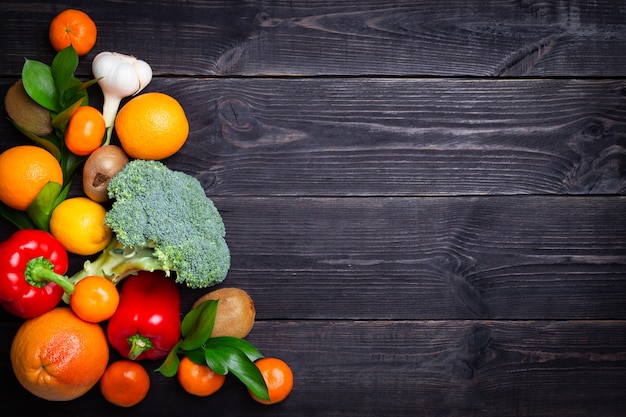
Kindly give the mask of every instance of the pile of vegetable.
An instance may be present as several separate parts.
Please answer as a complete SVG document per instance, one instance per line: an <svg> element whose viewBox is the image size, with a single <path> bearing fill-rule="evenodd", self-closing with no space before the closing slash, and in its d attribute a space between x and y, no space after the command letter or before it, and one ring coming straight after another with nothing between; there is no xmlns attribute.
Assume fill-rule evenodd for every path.
<svg viewBox="0 0 626 417"><path fill-rule="evenodd" d="M25 212L0 204L0 214L18 229L0 247L0 303L7 312L29 321L59 306L68 305L80 319L106 325L108 343L127 361L162 360L162 364L154 370L167 377L175 376L184 357L220 375L232 374L245 384L254 400L266 404L282 401L286 395L275 397L264 372L257 364L264 356L245 339L254 322L254 306L247 292L236 288L223 288L202 295L181 321L180 285L196 290L222 284L230 269L230 253L226 240L226 231L220 213L195 177L169 168L159 160L132 159L114 142L113 127L117 111L125 98L139 94L152 80L152 71L147 63L130 56L107 52L97 54L92 63L93 79L83 82L74 76L80 58L73 45L59 49L50 66L27 58L19 81L37 109L50 119L51 129L34 130L9 115L16 128L37 145L49 151L61 164L65 184L48 183ZM49 231L51 214L58 205L69 197L72 181L81 171L84 196L106 207L104 223L112 232L112 237L102 252L84 260L82 269L68 274L69 256L67 249ZM84 155L71 150L64 142L65 131L81 107L89 105L88 89L98 84L104 95L103 113L106 129L95 148ZM229 305L244 306L235 310L227 310ZM288 395L289 385L281 387Z"/></svg>

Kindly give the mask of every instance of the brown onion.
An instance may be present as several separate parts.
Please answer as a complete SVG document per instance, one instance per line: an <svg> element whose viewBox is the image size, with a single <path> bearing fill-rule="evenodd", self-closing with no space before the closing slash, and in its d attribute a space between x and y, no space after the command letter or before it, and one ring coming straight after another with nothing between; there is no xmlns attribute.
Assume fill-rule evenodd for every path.
<svg viewBox="0 0 626 417"><path fill-rule="evenodd" d="M83 173L83 189L86 195L91 199L98 202L105 202L109 200L107 187L111 178L121 170L130 160L121 147L114 145L107 145L99 148L92 152L84 164Z"/></svg>

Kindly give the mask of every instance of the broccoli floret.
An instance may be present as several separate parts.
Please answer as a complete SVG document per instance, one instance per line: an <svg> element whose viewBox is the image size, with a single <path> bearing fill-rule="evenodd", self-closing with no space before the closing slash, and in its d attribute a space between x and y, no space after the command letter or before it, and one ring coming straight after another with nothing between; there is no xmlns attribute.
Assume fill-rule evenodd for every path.
<svg viewBox="0 0 626 417"><path fill-rule="evenodd" d="M176 283L183 283L192 288L204 288L223 282L230 267L230 253L225 238L225 228L220 214L214 204L206 195L199 181L188 174L170 169L161 162L137 159L130 162L109 181L108 192L113 202L105 217L105 223L114 231L114 238L96 260L86 262L83 269L72 277L74 283L88 275L99 275L107 277L116 283L128 275L139 270L176 272Z"/></svg>

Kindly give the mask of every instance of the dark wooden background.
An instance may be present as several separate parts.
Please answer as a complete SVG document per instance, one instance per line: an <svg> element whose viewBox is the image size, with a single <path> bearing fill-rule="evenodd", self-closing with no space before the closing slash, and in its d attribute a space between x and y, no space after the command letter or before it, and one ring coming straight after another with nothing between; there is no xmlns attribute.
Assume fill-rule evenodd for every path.
<svg viewBox="0 0 626 417"><path fill-rule="evenodd" d="M621 1L458 0L454 1L72 1L56 2L0 1L0 86L3 93L18 78L25 57L50 63L54 53L48 42L47 27L54 14L70 6L88 12L99 26L99 39L93 51L81 60L80 77L89 79L91 58L103 50L132 54L150 63L156 76L146 91L163 91L178 98L188 114L192 132L181 152L165 161L169 166L197 176L224 216L233 264L225 285L245 288L255 300L258 321L249 338L265 355L285 358L295 373L295 388L286 402L269 408L254 403L234 378L215 396L201 400L185 394L175 381L154 375L148 400L130 410L119 409L104 402L97 389L71 403L49 403L29 395L15 381L8 358L10 341L21 321L0 313L0 393L3 415L98 415L207 416L622 416L626 405L626 5ZM3 117L0 121L0 150L25 141ZM184 310L203 292L183 290ZM4 221L0 229L4 239L14 230ZM99 88L89 90L94 103L99 103Z"/></svg>

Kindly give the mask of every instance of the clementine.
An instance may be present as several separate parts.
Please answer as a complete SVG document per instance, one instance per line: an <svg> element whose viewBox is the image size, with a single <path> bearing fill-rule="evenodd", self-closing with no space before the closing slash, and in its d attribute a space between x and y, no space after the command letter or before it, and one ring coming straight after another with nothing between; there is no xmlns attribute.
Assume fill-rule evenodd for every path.
<svg viewBox="0 0 626 417"><path fill-rule="evenodd" d="M71 45L73 46L78 56L86 55L95 45L97 36L97 29L95 24L89 15L82 11L74 9L66 9L54 17L51 22L49 29L49 38L54 50L59 51Z"/></svg>
<svg viewBox="0 0 626 417"><path fill-rule="evenodd" d="M121 407L131 407L144 400L148 393L150 388L150 379L149 375L143 366L137 362L125 359L121 359L110 364L103 375L100 380L100 390L104 398L111 403Z"/></svg>
<svg viewBox="0 0 626 417"><path fill-rule="evenodd" d="M0 156L0 200L8 206L18 210L25 210L36 197L43 187L50 181L63 185L63 175L61 167L56 158L48 151L40 147L32 145L18 145L5 150Z"/></svg>
<svg viewBox="0 0 626 417"><path fill-rule="evenodd" d="M64 141L67 148L73 153L79 156L86 156L90 154L101 146L106 132L106 128L104 118L99 110L91 106L80 106L71 117L64 133Z"/></svg>
<svg viewBox="0 0 626 417"><path fill-rule="evenodd" d="M218 391L223 385L225 381L225 375L215 373L212 369L205 365L195 363L186 356L181 359L177 373L177 378L180 384L185 391L193 395L204 397L211 395Z"/></svg>
<svg viewBox="0 0 626 417"><path fill-rule="evenodd" d="M189 124L183 108L175 98L160 92L148 92L133 98L124 105L117 114L115 122L115 130L122 147L128 156L132 158L150 160L159 160L167 158L177 152L186 142L189 132Z"/></svg>
<svg viewBox="0 0 626 417"><path fill-rule="evenodd" d="M12 367L16 377L22 386L31 393L43 399L54 401L68 401L82 396L96 384L105 371L109 358L109 349L104 331L98 324L85 322L76 316L69 307L58 307L39 316L25 321L18 330L11 345L10 356Z"/></svg>
<svg viewBox="0 0 626 417"><path fill-rule="evenodd" d="M265 381L269 393L270 401L259 398L250 392L250 394L254 400L260 403L268 405L278 403L286 399L292 390L293 386L293 374L291 369L282 359L267 357L256 360L255 364L259 369Z"/></svg>

